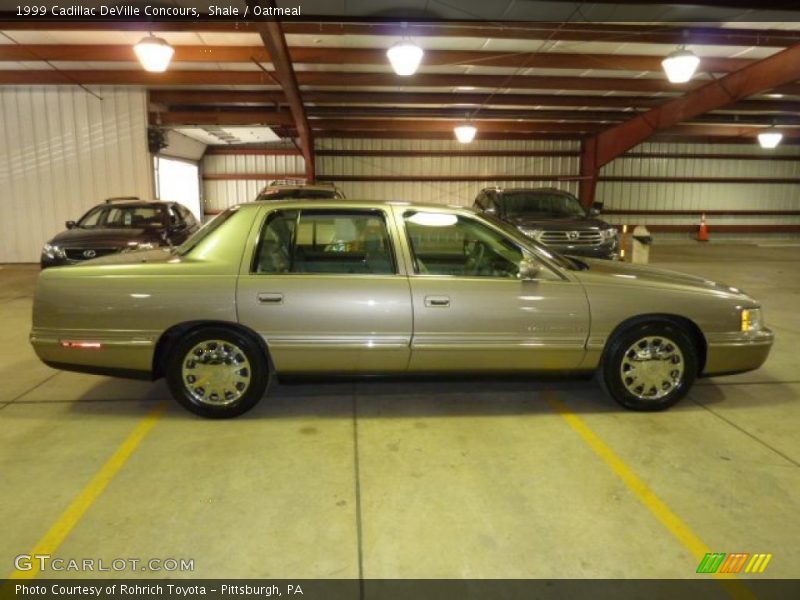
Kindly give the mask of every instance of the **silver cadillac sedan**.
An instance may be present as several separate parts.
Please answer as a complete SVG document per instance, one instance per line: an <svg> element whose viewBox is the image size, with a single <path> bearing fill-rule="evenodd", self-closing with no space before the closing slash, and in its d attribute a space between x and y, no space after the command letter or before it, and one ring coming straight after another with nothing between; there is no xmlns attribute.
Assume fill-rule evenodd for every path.
<svg viewBox="0 0 800 600"><path fill-rule="evenodd" d="M682 399L698 376L756 370L767 359L774 334L765 327L759 303L736 288L693 276L627 264L565 257L544 248L503 223L464 208L389 202L299 200L246 203L224 211L179 247L132 252L46 270L39 276L34 303L31 342L40 359L54 368L127 377L166 378L176 400L193 413L212 418L234 417L252 408L264 396L271 378L285 374L378 375L449 373L598 373L601 384L618 403L631 410L662 410Z"/></svg>

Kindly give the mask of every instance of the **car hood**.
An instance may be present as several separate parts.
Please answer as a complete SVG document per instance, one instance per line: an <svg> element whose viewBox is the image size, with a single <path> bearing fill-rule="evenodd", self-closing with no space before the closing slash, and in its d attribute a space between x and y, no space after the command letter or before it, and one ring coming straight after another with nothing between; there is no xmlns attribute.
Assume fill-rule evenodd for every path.
<svg viewBox="0 0 800 600"><path fill-rule="evenodd" d="M620 283L627 283L633 285L643 285L661 287L676 287L701 289L745 296L746 294L737 288L718 282L701 277L679 272L656 268L648 266L607 260L587 259L582 258L578 259L589 266L588 270L575 272L576 276L583 282L594 281L601 278Z"/></svg>
<svg viewBox="0 0 800 600"><path fill-rule="evenodd" d="M557 218L544 218L524 215L522 216L508 217L506 220L513 225L530 229L542 229L552 231L554 230L559 231L589 230L606 229L610 227L608 224L601 220L593 218L567 217Z"/></svg>
<svg viewBox="0 0 800 600"><path fill-rule="evenodd" d="M78 227L61 232L48 243L67 248L110 248L123 247L132 241L158 243L163 243L159 228L114 228L82 229Z"/></svg>

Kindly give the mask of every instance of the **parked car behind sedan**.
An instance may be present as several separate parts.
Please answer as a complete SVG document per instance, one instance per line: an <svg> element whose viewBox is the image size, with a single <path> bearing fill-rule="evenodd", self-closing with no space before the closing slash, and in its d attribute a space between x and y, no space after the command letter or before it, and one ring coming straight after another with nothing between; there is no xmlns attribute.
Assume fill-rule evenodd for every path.
<svg viewBox="0 0 800 600"><path fill-rule="evenodd" d="M469 209L402 203L310 200L249 203L227 209L171 253L153 249L105 257L71 269L54 269L41 272L35 293L31 341L39 358L54 368L124 376L166 377L174 398L189 410L205 417L232 417L251 409L262 398L272 377L286 374L381 375L432 373L597 372L610 395L625 408L650 411L667 408L685 396L697 376L757 369L767 358L774 336L764 325L758 302L738 289L697 277L610 261L568 259L539 245L502 222L481 216Z"/></svg>
<svg viewBox="0 0 800 600"><path fill-rule="evenodd" d="M596 258L617 259L620 255L620 246L618 232L614 227L598 218L599 210L592 208L587 211L573 194L566 191L553 188L486 188L479 193L474 204L475 209L495 216L518 228L520 232L534 240L564 254Z"/></svg>
<svg viewBox="0 0 800 600"><path fill-rule="evenodd" d="M144 201L137 198L111 198L94 207L77 221L66 221L66 229L47 242L42 249L41 268L77 264L90 259L133 249L147 249L159 246L178 245L182 243L200 227L192 212L177 202Z"/></svg>
<svg viewBox="0 0 800 600"><path fill-rule="evenodd" d="M276 180L271 182L261 190L255 201L274 200L305 199L345 199L344 193L337 187L331 183L323 183L309 184L301 180Z"/></svg>

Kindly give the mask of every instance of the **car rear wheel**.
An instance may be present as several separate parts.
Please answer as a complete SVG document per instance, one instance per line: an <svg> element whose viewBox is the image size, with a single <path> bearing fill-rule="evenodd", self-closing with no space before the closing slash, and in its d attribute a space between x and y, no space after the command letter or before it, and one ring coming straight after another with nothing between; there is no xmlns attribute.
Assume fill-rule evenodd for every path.
<svg viewBox="0 0 800 600"><path fill-rule="evenodd" d="M166 371L166 377L172 394L179 403L193 413L208 418L228 418L240 415L253 408L263 398L269 379L269 373L266 358L258 344L245 335L223 328L209 327L193 331L177 343L170 355Z"/></svg>
<svg viewBox="0 0 800 600"><path fill-rule="evenodd" d="M617 334L611 341L604 355L601 378L605 388L614 400L626 408L639 411L654 411L663 410L675 404L687 394L697 375L698 361L695 345L687 333L677 325L659 322L642 324Z"/></svg>

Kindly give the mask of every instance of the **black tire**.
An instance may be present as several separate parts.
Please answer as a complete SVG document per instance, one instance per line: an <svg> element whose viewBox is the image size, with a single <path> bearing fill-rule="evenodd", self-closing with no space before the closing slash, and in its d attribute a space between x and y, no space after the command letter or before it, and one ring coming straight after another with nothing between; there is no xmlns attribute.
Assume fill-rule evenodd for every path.
<svg viewBox="0 0 800 600"><path fill-rule="evenodd" d="M269 381L268 361L261 347L248 335L222 327L205 327L191 332L173 346L167 361L165 374L172 396L187 410L202 417L218 419L236 417L252 409L265 394ZM225 397L221 397L208 387L201 385L193 390L184 375L184 367L189 378L194 377L190 370L198 367L213 372L237 373L227 376L239 380L220 383L218 387ZM222 379L226 374L219 374Z"/></svg>
<svg viewBox="0 0 800 600"><path fill-rule="evenodd" d="M605 350L601 367L600 380L608 394L623 407L637 411L659 411L671 407L687 394L697 376L698 363L697 350L692 339L686 331L678 325L666 322L654 322L637 325L615 334ZM663 355L671 357L662 362L655 360L642 362L655 363L656 368L671 369L668 381L662 382L660 390L644 372L642 379L638 378L635 372L637 361L637 348L646 353L649 348L661 349ZM675 377L681 364L683 371L679 378ZM659 375L653 375L653 380L659 379ZM651 340L650 347L645 340ZM623 373L631 373L627 378Z"/></svg>

